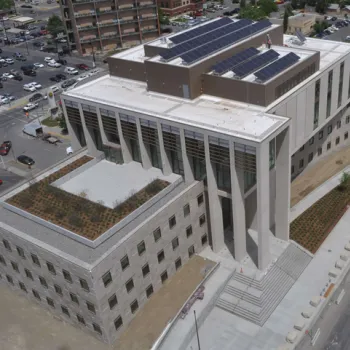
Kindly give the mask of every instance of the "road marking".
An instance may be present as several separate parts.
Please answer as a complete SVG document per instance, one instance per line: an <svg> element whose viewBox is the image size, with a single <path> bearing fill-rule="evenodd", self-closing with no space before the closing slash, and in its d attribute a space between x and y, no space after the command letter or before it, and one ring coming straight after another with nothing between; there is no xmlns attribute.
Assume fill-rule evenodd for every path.
<svg viewBox="0 0 350 350"><path fill-rule="evenodd" d="M336 301L336 304L339 305L341 301L345 294L345 289L342 289L342 290L339 295Z"/></svg>
<svg viewBox="0 0 350 350"><path fill-rule="evenodd" d="M311 344L312 342L312 346L314 346L316 343L320 335L320 328L318 328L313 338L312 339Z"/></svg>

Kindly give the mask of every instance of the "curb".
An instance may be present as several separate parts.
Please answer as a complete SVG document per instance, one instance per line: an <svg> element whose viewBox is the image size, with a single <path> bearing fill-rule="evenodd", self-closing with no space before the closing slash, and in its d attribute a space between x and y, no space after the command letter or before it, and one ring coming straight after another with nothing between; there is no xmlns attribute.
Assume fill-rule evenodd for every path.
<svg viewBox="0 0 350 350"><path fill-rule="evenodd" d="M55 132L48 131L49 134L56 137L68 140L70 140L70 136L68 135L63 135L59 133Z"/></svg>

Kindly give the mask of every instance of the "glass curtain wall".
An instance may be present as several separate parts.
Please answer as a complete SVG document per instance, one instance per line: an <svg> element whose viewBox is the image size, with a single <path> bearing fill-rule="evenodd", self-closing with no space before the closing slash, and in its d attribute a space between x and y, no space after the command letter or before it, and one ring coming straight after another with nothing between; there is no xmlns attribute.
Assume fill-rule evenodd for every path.
<svg viewBox="0 0 350 350"><path fill-rule="evenodd" d="M119 113L122 131L123 136L131 154L133 160L141 163L140 147L139 146L138 135L137 130L136 121L135 117L128 115L120 113Z"/></svg>
<svg viewBox="0 0 350 350"><path fill-rule="evenodd" d="M164 148L171 167L172 168L172 172L183 176L184 174L183 162L181 144L180 136L180 132L179 128L167 125L162 124L162 128Z"/></svg>
<svg viewBox="0 0 350 350"><path fill-rule="evenodd" d="M185 138L186 150L187 154L192 170L195 180L199 181L205 179L206 177L205 151L204 146L204 138L202 134L186 130L185 131Z"/></svg>
<svg viewBox="0 0 350 350"><path fill-rule="evenodd" d="M142 138L146 149L150 157L152 166L157 168L162 169L162 164L159 143L158 132L157 127L157 123L155 122L143 119L140 119Z"/></svg>

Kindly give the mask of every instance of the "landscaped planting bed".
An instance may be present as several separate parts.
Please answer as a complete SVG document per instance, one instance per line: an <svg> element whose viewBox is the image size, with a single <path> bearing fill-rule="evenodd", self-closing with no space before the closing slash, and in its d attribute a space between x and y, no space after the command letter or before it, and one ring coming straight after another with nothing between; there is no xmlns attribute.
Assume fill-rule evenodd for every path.
<svg viewBox="0 0 350 350"><path fill-rule="evenodd" d="M350 180L345 183L340 185L328 193L293 221L290 226L290 238L308 250L312 253L315 253L345 212L350 201Z"/></svg>
<svg viewBox="0 0 350 350"><path fill-rule="evenodd" d="M29 187L7 200L8 203L43 219L51 222L89 239L94 240L107 230L116 224L170 184L166 181L156 179L148 185L117 206L113 209L105 207L102 202L96 203L89 200L82 194L78 196L51 185L55 181L93 159L87 156L84 156L40 181L33 184Z"/></svg>

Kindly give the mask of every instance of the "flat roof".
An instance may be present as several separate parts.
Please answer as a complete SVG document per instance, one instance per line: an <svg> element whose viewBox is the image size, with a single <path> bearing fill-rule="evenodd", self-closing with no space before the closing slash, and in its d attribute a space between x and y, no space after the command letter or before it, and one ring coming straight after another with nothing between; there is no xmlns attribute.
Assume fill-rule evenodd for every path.
<svg viewBox="0 0 350 350"><path fill-rule="evenodd" d="M64 98L74 98L104 105L104 108L113 107L125 109L138 113L149 114L162 120L166 120L227 135L256 142L260 142L290 120L288 118L264 113L265 107L257 106L225 99L205 94L193 100L185 99L148 91L146 83L106 75L100 78L75 88L63 94Z"/></svg>
<svg viewBox="0 0 350 350"><path fill-rule="evenodd" d="M18 17L14 17L10 19L15 22L25 23L31 21L35 21L35 19L31 17L19 16Z"/></svg>

